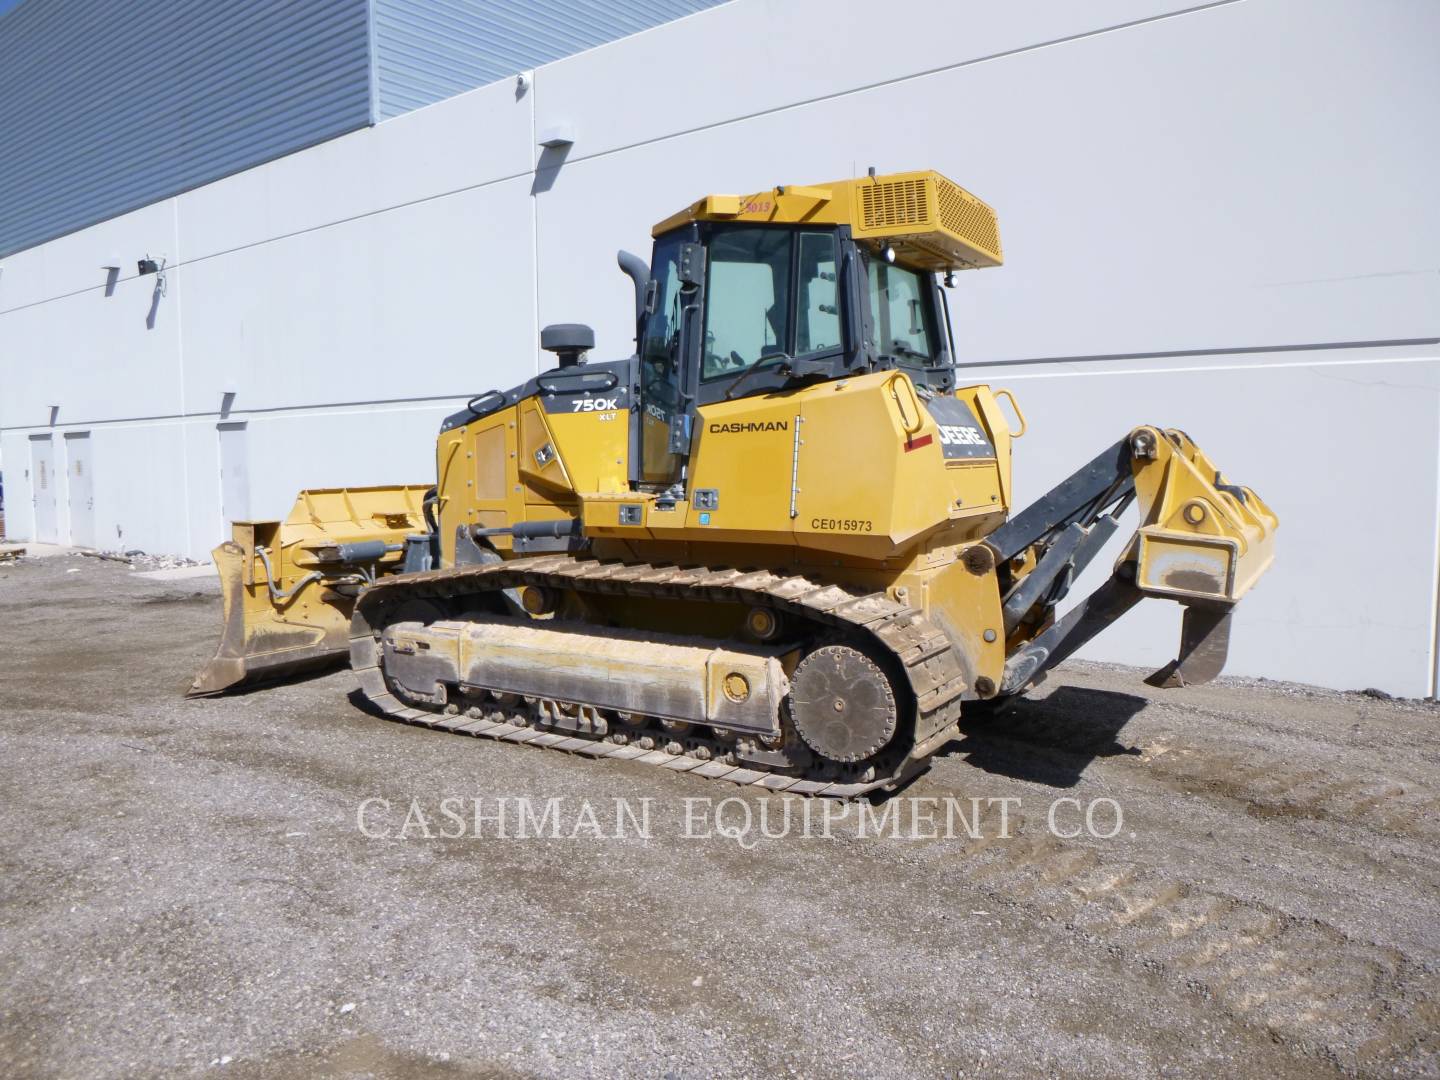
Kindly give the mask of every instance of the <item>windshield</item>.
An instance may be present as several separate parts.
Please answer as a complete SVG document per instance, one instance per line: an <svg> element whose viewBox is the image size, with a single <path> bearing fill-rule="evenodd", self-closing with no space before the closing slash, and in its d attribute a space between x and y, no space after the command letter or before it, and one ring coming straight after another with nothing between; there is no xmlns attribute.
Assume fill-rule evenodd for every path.
<svg viewBox="0 0 1440 1080"><path fill-rule="evenodd" d="M741 228L717 234L710 243L703 378L710 379L739 372L763 360L786 354L791 235L788 231L769 228Z"/></svg>
<svg viewBox="0 0 1440 1080"><path fill-rule="evenodd" d="M926 277L914 271L888 263L878 258L870 258L868 276L871 309L880 354L892 356L902 364L919 366L933 362L937 352L932 318L927 300L931 283Z"/></svg>
<svg viewBox="0 0 1440 1080"><path fill-rule="evenodd" d="M839 349L842 343L837 286L837 243L833 232L768 227L739 227L716 232L710 243L702 378L706 380L736 376L750 369L784 359Z"/></svg>

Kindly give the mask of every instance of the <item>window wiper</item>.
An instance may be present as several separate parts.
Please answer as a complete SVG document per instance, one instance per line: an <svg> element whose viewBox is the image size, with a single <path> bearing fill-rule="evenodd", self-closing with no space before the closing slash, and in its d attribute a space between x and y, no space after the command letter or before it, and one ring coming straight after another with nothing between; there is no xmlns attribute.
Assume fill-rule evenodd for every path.
<svg viewBox="0 0 1440 1080"><path fill-rule="evenodd" d="M953 360L949 363L936 363L933 356L917 351L903 342L893 342L892 347L893 353L881 355L902 363L906 360L916 360L925 361L919 366L921 371L930 372L940 372L954 370L959 365Z"/></svg>
<svg viewBox="0 0 1440 1080"><path fill-rule="evenodd" d="M934 359L930 355L916 350L903 341L896 341L891 343L890 352L883 354L893 359L902 361L908 359L929 361Z"/></svg>
<svg viewBox="0 0 1440 1080"><path fill-rule="evenodd" d="M729 400L742 383L746 381L750 376L763 368L766 368L778 361L781 367L787 367L790 359L787 355L781 354L759 360L742 372L727 386L724 396L724 400Z"/></svg>

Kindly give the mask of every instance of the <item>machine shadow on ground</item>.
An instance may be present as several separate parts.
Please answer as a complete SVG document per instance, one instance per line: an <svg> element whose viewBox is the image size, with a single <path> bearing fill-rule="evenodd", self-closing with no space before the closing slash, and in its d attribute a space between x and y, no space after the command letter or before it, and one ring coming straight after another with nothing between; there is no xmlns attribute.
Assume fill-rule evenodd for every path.
<svg viewBox="0 0 1440 1080"><path fill-rule="evenodd" d="M997 710L972 711L961 719L961 738L942 751L941 757L962 757L968 764L996 775L1067 789L1078 784L1085 770L1096 758L1140 754L1139 748L1121 743L1119 733L1147 703L1144 697L1119 692L1064 685L1042 699L1018 699Z"/></svg>
<svg viewBox="0 0 1440 1080"><path fill-rule="evenodd" d="M365 696L364 692L358 687L348 692L346 698L351 706L370 717L393 723L393 718L388 715L378 706Z"/></svg>

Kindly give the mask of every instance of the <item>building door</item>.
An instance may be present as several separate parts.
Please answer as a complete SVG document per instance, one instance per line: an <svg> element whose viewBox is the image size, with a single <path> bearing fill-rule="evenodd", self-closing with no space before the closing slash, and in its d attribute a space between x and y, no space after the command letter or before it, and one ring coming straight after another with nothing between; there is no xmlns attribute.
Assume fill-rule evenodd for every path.
<svg viewBox="0 0 1440 1080"><path fill-rule="evenodd" d="M222 519L225 525L224 534L229 535L228 525L235 521L250 520L250 500L248 480L247 422L228 422L217 424L220 457Z"/></svg>
<svg viewBox="0 0 1440 1080"><path fill-rule="evenodd" d="M37 542L58 543L54 464L54 453L52 437L47 434L30 437L31 466L30 471L34 511L34 538Z"/></svg>
<svg viewBox="0 0 1440 1080"><path fill-rule="evenodd" d="M67 482L70 525L70 544L93 549L95 542L93 504L93 491L90 432L65 433L64 440L67 463Z"/></svg>

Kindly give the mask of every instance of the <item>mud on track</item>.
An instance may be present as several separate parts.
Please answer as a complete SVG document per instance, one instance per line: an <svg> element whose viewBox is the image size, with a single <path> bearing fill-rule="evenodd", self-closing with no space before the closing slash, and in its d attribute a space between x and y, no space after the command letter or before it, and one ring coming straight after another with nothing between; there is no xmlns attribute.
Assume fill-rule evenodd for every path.
<svg viewBox="0 0 1440 1080"><path fill-rule="evenodd" d="M185 701L179 696L219 633L218 595L209 581L146 582L115 565L60 557L0 567L0 1075L15 1076L187 1075L222 1067L224 1076L935 1075L1213 1076L1440 1075L1440 709L1242 680L1185 691L1151 691L1134 671L1080 664L1063 667L1034 699L968 730L902 798L983 800L979 837L896 838L838 821L830 838L686 838L685 798L736 799L726 810L780 813L785 800L623 763L592 761L385 722L353 706L345 672L223 700ZM651 839L366 838L355 825L364 798L389 799L397 829L408 802L504 798L609 806L614 799L652 797ZM1112 839L1053 836L1046 815L1056 798L1117 800L1124 826ZM1056 822L1067 833L1084 818L1063 803ZM1003 836L996 799L1016 799Z"/></svg>

